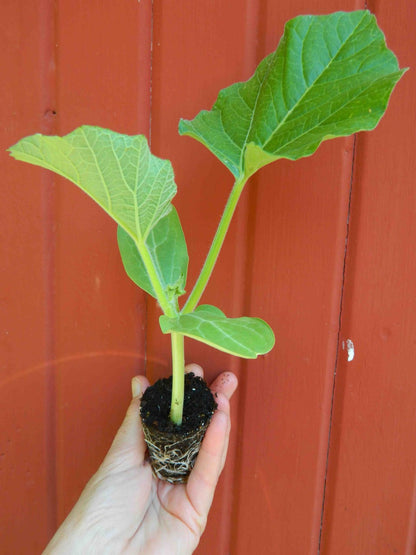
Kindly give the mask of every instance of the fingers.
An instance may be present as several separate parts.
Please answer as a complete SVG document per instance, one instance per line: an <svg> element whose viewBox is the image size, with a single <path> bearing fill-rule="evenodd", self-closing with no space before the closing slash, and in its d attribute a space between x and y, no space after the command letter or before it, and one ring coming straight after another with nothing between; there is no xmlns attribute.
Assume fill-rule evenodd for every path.
<svg viewBox="0 0 416 555"><path fill-rule="evenodd" d="M189 477L186 487L189 499L197 512L201 517L206 517L212 502L215 489L221 469L223 452L223 448L228 431L228 417L223 411L217 411L214 415L205 436L194 467Z"/></svg>
<svg viewBox="0 0 416 555"><path fill-rule="evenodd" d="M107 462L115 458L119 459L121 454L127 454L126 464L130 462L129 457L133 457L135 462L144 460L146 449L139 413L141 398L149 383L146 377L142 376L135 376L132 380L131 386L133 398L128 408L125 418L114 439L106 458Z"/></svg>
<svg viewBox="0 0 416 555"><path fill-rule="evenodd" d="M238 382L237 378L232 372L223 372L212 383L210 388L216 399L218 405L218 409L223 411L229 415L229 400L237 388ZM198 365L193 363L186 366L185 371L188 372L192 372L196 375L203 377L203 369ZM222 456L222 462L220 472L222 471L225 461L228 448L229 432L228 430L227 438L224 444Z"/></svg>
<svg viewBox="0 0 416 555"><path fill-rule="evenodd" d="M200 377L203 378L204 374L202 367L200 365L193 363L191 363L185 366L185 372L188 373L193 372L195 375Z"/></svg>
<svg viewBox="0 0 416 555"><path fill-rule="evenodd" d="M220 375L212 384L212 390L216 397L218 408L214 415L206 433L194 467L188 480L186 487L188 496L197 512L203 517L207 514L211 505L216 485L224 464L227 450L230 431L230 408L229 401L237 386L237 379L234 374L227 372Z"/></svg>
<svg viewBox="0 0 416 555"><path fill-rule="evenodd" d="M136 376L132 378L131 382L132 398L138 397L140 396L141 397L145 390L148 386L148 382L146 378L143 376Z"/></svg>
<svg viewBox="0 0 416 555"><path fill-rule="evenodd" d="M221 393L229 400L235 391L237 387L238 383L237 377L233 373L229 372L223 372L213 381L210 388L215 393Z"/></svg>
<svg viewBox="0 0 416 555"><path fill-rule="evenodd" d="M230 372L224 372L214 380L211 386L211 389L216 395L218 405L218 409L224 411L229 416L230 414L230 406L229 401L236 389L238 384L238 381L236 376ZM229 420L229 427L223 447L222 457L221 458L220 473L221 473L225 464L228 448L231 425L230 417Z"/></svg>

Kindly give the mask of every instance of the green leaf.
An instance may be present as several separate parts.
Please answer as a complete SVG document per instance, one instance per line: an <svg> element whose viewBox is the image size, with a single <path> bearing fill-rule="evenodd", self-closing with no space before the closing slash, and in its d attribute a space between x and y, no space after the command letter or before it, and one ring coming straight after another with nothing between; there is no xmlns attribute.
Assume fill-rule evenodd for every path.
<svg viewBox="0 0 416 555"><path fill-rule="evenodd" d="M83 126L63 137L35 135L23 139L8 150L14 158L49 169L65 177L74 183L90 196L135 240L145 241L153 227L171 210L170 202L176 192L172 167L169 161L160 159L151 154L145 136L128 136L97 127Z"/></svg>
<svg viewBox="0 0 416 555"><path fill-rule="evenodd" d="M188 257L185 239L178 215L173 206L172 210L153 227L146 240L147 249L152 259L160 281L169 299L183 295L185 287L188 263ZM152 296L156 297L155 293L144 264L135 243L129 235L119 226L118 231L118 243L125 270L130 278L140 287Z"/></svg>
<svg viewBox="0 0 416 555"><path fill-rule="evenodd" d="M383 33L378 27L374 16L365 11L339 12L323 16L299 16L288 22L278 48L261 62L252 78L245 82L235 84L221 91L211 111L202 111L192 120L180 120L179 133L189 135L201 142L217 156L237 178L248 177L262 166L280 158L293 160L313 154L323 140L374 128L384 113L392 90L404 71L399 69L396 57L386 46Z"/></svg>
<svg viewBox="0 0 416 555"><path fill-rule="evenodd" d="M275 342L273 331L267 323L258 318L243 317L239 318L227 318L221 310L213 306L207 305L199 305L194 312L180 315L176 318L160 317L159 321L163 333L177 332L212 346L222 351L245 358L254 358L271 350Z"/></svg>

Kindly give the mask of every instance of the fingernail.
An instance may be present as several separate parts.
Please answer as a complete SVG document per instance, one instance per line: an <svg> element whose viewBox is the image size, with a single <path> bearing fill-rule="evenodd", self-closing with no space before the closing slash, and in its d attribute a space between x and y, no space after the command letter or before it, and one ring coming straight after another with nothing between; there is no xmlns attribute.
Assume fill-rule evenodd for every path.
<svg viewBox="0 0 416 555"><path fill-rule="evenodd" d="M141 385L140 381L138 377L133 377L131 383L132 392L132 396L133 398L138 397L141 393Z"/></svg>

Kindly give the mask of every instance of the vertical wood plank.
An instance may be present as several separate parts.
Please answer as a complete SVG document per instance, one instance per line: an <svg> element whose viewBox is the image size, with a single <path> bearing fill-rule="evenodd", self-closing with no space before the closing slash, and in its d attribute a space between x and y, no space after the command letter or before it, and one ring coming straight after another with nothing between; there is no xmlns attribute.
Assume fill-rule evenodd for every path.
<svg viewBox="0 0 416 555"><path fill-rule="evenodd" d="M316 553L318 549L337 341L353 146L353 138L324 143L314 157L295 162L281 161L264 169L256 179L255 229L250 262L251 314L263 317L275 328L277 340L276 348L260 361L249 361L243 384L242 410L243 426L239 425L238 475L235 482L232 553L252 553L260 549L262 553ZM264 38L264 55L274 49L283 31L284 22L301 13L320 13L357 7L353 1L349 4L295 1L284 5L269 3L261 11L259 36Z"/></svg>
<svg viewBox="0 0 416 555"><path fill-rule="evenodd" d="M190 138L178 137L177 128L180 117L191 118L203 108L209 108L215 100L219 90L237 80L247 79L255 69L257 22L251 19L256 16L258 2L225 2L204 0L200 2L183 2L179 10L176 4L154 1L154 34L152 99L152 148L156 154L172 160L178 186L178 194L174 201L182 220L190 257L188 292L190 291L204 260L233 182L231 174L205 149ZM202 301L219 306L229 315L241 315L244 303L245 278L242 273L246 246L244 242L247 214L244 208L248 192L232 225L212 279ZM229 458L216 495L206 531L196 553L230 553L230 524L233 490L235 435L233 431ZM169 339L161 336L157 320L159 313L154 304L149 304L148 353L149 377L153 380L170 372ZM208 382L222 370L231 368L240 374L240 362L199 343L186 341L186 360L200 363L205 369ZM237 403L233 402L233 415L236 431L238 424Z"/></svg>
<svg viewBox="0 0 416 555"><path fill-rule="evenodd" d="M55 254L55 310L54 347L57 399L56 403L57 441L57 473L58 521L63 519L103 457L124 414L130 398L130 377L145 370L145 297L125 274L117 248L116 226L107 215L80 191L60 178L57 183ZM109 0L85 2L60 0L58 4L58 91L57 108L60 135L82 124L92 124L131 134L148 133L150 101L150 55L151 1L116 3Z"/></svg>
<svg viewBox="0 0 416 555"><path fill-rule="evenodd" d="M45 309L44 326L46 331L45 366L46 394L44 404L46 451L45 471L47 475L48 505L48 521L49 535L53 534L57 526L57 517L56 506L57 502L55 446L56 442L56 429L55 412L56 408L55 375L53 362L54 320L54 298L53 294L54 270L54 204L55 200L54 177L50 172L42 171L42 184L44 188L43 213L44 264L44 288L45 294L44 305ZM39 38L41 46L40 56L41 60L42 96L43 119L40 131L45 134L56 134L56 44L57 36L55 2L51 0L41 0L39 10L42 15L42 25L40 29Z"/></svg>
<svg viewBox="0 0 416 555"><path fill-rule="evenodd" d="M357 158L354 178L341 336L344 345L350 339L356 348L354 358L348 362L347 350L340 350L337 372L333 422L321 553L342 554L369 553L385 554L396 553L410 554L416 551L415 523L415 502L416 450L414 438L416 427L416 385L414 363L416 356L415 288L416 270L414 247L416 240L416 200L414 177L416 170L414 157L416 109L414 94L415 76L412 69L399 84L392 98L386 115L375 132L358 138ZM414 33L408 23L416 18L416 8L413 3L402 0L393 5L388 2L369 2L369 8L375 11L379 23L386 35L388 44L397 54L401 65L416 67L416 43Z"/></svg>
<svg viewBox="0 0 416 555"><path fill-rule="evenodd" d="M6 554L40 552L50 532L50 519L54 509L49 493L47 425L45 419L45 408L47 400L47 368L44 362L47 355L47 322L45 316L45 271L49 262L45 249L43 217L46 198L42 173L33 175L30 168L9 158L6 149L24 135L38 130L45 125L45 65L49 36L43 32L49 23L37 4L18 1L0 4L0 33L3 39L0 55L3 83L0 89L0 109L2 125L0 129L0 159L2 182L0 189L0 256L1 262L0 287L0 488L2 501L0 507L0 552Z"/></svg>

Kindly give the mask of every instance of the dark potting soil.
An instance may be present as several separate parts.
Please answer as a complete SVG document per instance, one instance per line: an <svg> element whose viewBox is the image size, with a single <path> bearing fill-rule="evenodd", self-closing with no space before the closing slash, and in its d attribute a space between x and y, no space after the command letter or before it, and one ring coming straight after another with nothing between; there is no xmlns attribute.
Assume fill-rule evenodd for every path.
<svg viewBox="0 0 416 555"><path fill-rule="evenodd" d="M169 418L172 386L172 377L159 379L154 385L147 388L142 398L140 411L142 419L148 427L154 427L162 432L172 432L178 434L184 434L196 429L211 419L212 416L217 407L215 400L205 381L192 373L187 373L185 376L185 388L183 418L182 425L178 426L172 423Z"/></svg>

